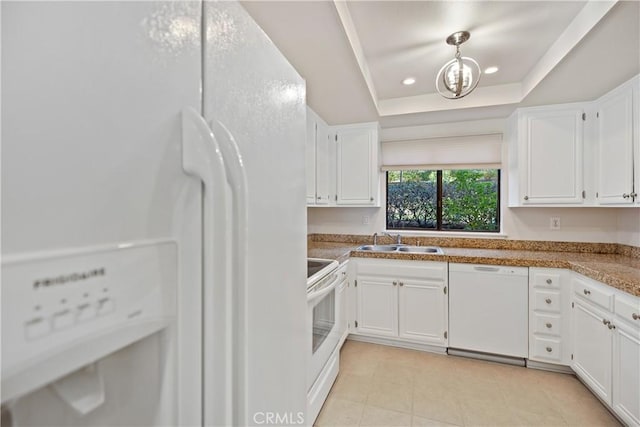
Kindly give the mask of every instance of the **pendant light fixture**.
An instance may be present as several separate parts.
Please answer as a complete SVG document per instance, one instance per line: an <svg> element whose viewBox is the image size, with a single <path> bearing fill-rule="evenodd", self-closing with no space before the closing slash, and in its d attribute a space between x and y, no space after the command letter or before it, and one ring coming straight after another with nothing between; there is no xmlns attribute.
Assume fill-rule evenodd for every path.
<svg viewBox="0 0 640 427"><path fill-rule="evenodd" d="M444 97L450 99L459 99L471 93L477 86L481 73L479 64L473 59L469 57L461 57L460 50L460 45L470 38L470 33L467 31L459 31L452 34L446 39L446 43L450 45L456 46L456 51L455 58L445 64L440 70L436 78L436 90Z"/></svg>

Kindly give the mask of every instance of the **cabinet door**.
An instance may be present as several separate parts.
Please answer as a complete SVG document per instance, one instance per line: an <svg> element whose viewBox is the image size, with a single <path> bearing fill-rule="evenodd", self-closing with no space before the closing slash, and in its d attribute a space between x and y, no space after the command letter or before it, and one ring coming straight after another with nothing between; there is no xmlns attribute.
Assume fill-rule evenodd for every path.
<svg viewBox="0 0 640 427"><path fill-rule="evenodd" d="M397 280L389 277L378 277L358 276L357 283L357 325L356 329L357 333L390 337L397 337Z"/></svg>
<svg viewBox="0 0 640 427"><path fill-rule="evenodd" d="M307 204L315 205L316 195L316 128L317 126L314 113L307 107L306 136L306 198Z"/></svg>
<svg viewBox="0 0 640 427"><path fill-rule="evenodd" d="M598 103L597 116L597 160L598 164L597 181L597 200L599 204L633 204L633 189L633 108L631 87L625 86L601 99Z"/></svg>
<svg viewBox="0 0 640 427"><path fill-rule="evenodd" d="M640 329L628 327L621 322L616 321L616 327L614 334L613 363L613 410L629 425L640 425Z"/></svg>
<svg viewBox="0 0 640 427"><path fill-rule="evenodd" d="M443 282L424 281L413 279L407 279L400 277L398 283L399 289L398 293L399 303L399 337L412 340L435 345L446 346L447 342L445 336L448 314L448 306Z"/></svg>
<svg viewBox="0 0 640 427"><path fill-rule="evenodd" d="M582 204L583 178L582 172L583 156L583 109L568 107L562 108L548 108L538 111L528 111L523 113L520 137L524 138L522 154L523 182L523 204Z"/></svg>
<svg viewBox="0 0 640 427"><path fill-rule="evenodd" d="M374 180L374 176L377 176L377 137L375 132L367 128L339 129L336 134L337 142L337 205L373 205L377 202L373 189L378 184Z"/></svg>
<svg viewBox="0 0 640 427"><path fill-rule="evenodd" d="M612 334L610 329L602 321L611 321L611 316L607 317L604 313L577 299L573 303L572 313L573 329L573 355L572 368L576 373L591 389L597 395L608 404L611 405L611 388Z"/></svg>
<svg viewBox="0 0 640 427"><path fill-rule="evenodd" d="M329 144L329 126L321 120L317 121L316 136L316 204L323 205L329 204L331 195L333 193L330 189L330 167Z"/></svg>

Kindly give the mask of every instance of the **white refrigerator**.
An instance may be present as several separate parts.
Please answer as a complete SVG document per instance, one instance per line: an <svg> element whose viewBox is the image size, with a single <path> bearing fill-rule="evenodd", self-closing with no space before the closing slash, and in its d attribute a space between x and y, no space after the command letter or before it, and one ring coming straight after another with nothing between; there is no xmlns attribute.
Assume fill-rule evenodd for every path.
<svg viewBox="0 0 640 427"><path fill-rule="evenodd" d="M127 425L211 425L304 424L306 401L306 328L305 82L237 2L164 1L154 2L1 2L2 124L1 171L2 231L2 425Z"/></svg>

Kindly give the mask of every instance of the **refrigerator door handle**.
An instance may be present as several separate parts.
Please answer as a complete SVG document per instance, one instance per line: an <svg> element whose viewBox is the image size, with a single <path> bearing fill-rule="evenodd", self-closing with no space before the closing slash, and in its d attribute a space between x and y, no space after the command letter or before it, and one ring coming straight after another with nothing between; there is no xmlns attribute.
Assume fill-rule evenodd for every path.
<svg viewBox="0 0 640 427"><path fill-rule="evenodd" d="M202 380L202 409L203 425L232 425L232 380L229 373L232 369L231 344L231 332L233 328L231 324L230 284L228 278L227 234L228 212L228 199L227 173L224 159L218 142L206 122L196 110L189 107L182 111L182 160L184 172L201 180L203 185L202 252Z"/></svg>
<svg viewBox="0 0 640 427"><path fill-rule="evenodd" d="M233 400L233 425L248 425L247 402L248 383L246 375L248 370L247 361L248 346L247 341L247 287L248 267L247 262L249 249L248 244L248 190L247 179L244 162L238 145L230 131L221 122L214 119L210 123L214 134L220 143L220 147L227 169L227 177L231 190L232 208L231 223L232 227L231 238L231 276L233 280L232 294L233 320L233 361L235 366L233 371L234 381Z"/></svg>

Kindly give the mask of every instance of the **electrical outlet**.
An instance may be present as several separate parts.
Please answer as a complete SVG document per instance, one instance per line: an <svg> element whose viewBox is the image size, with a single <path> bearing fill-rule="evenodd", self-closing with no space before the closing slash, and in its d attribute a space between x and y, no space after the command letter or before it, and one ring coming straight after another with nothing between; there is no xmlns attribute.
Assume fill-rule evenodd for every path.
<svg viewBox="0 0 640 427"><path fill-rule="evenodd" d="M362 224L364 225L368 225L369 223L369 216L364 215L363 217L362 215Z"/></svg>
<svg viewBox="0 0 640 427"><path fill-rule="evenodd" d="M553 230L560 230L561 226L560 219L560 217L550 217L550 229Z"/></svg>

